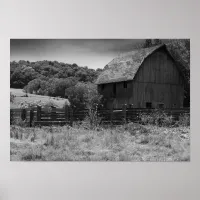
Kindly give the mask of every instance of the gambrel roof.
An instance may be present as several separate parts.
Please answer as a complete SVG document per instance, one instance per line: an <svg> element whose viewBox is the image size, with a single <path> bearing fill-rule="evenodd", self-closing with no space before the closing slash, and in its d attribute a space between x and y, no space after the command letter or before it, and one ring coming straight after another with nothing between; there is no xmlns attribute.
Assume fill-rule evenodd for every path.
<svg viewBox="0 0 200 200"><path fill-rule="evenodd" d="M138 70L146 58L152 54L152 53L161 48L165 48L168 51L165 44L161 44L163 45L159 45L148 48L143 48L122 54L119 56L115 58L109 63L108 64L108 69L107 69L101 73L97 79L96 84L101 84L117 82L133 80Z"/></svg>

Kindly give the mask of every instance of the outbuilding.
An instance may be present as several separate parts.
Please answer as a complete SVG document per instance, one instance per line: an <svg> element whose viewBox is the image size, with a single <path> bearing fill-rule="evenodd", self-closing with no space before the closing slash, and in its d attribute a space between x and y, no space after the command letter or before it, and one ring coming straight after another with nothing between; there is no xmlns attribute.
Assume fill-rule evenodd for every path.
<svg viewBox="0 0 200 200"><path fill-rule="evenodd" d="M137 108L179 108L183 107L184 93L184 77L179 67L169 52L164 44L148 48L143 48L139 49L126 53L120 55L112 60L107 66L105 70L101 73L97 79L96 84L98 85L98 89L99 93L103 96L106 101L106 108L121 108L125 103L128 107Z"/></svg>

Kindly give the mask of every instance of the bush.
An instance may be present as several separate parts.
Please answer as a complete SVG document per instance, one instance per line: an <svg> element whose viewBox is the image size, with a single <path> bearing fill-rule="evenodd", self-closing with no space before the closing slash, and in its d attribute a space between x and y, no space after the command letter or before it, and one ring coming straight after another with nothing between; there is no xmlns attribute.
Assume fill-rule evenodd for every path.
<svg viewBox="0 0 200 200"><path fill-rule="evenodd" d="M14 101L16 96L14 95L10 92L10 103L14 103Z"/></svg>
<svg viewBox="0 0 200 200"><path fill-rule="evenodd" d="M74 110L85 109L96 109L96 105L101 103L102 96L98 94L97 87L95 84L89 83L83 83L79 82L74 86L69 88L65 91L67 96L68 96L70 103Z"/></svg>
<svg viewBox="0 0 200 200"><path fill-rule="evenodd" d="M97 108L95 109L89 109L88 112L88 116L85 118L89 120L90 125L90 129L92 129L97 128L100 124L101 119L98 117Z"/></svg>
<svg viewBox="0 0 200 200"><path fill-rule="evenodd" d="M148 131L149 133L148 129L143 126L143 125L131 122L132 123L129 123L125 125L124 124L124 129L128 131L131 135L143 134L146 135L144 134L148 135Z"/></svg>
<svg viewBox="0 0 200 200"><path fill-rule="evenodd" d="M169 127L173 125L174 125L174 121L172 116L168 116L163 110L158 110L160 109L156 110L155 110L148 114L144 113L140 113L139 116L139 118L142 124L148 124L160 126L165 126Z"/></svg>
<svg viewBox="0 0 200 200"><path fill-rule="evenodd" d="M100 128L101 118L98 116L97 109L89 109L85 118L83 119L85 120L80 121L76 121L74 124L75 127L78 128L83 128L89 130L89 129L92 130L98 130L96 129Z"/></svg>
<svg viewBox="0 0 200 200"><path fill-rule="evenodd" d="M190 126L190 115L187 113L183 114L182 113L179 117L179 122L178 120L177 125L182 126Z"/></svg>
<svg viewBox="0 0 200 200"><path fill-rule="evenodd" d="M15 125L23 127L27 127L27 121L25 120L20 119L22 118L17 118L13 120L12 119L12 124Z"/></svg>
<svg viewBox="0 0 200 200"><path fill-rule="evenodd" d="M22 140L23 139L23 135L22 128L17 126L12 126L10 130L10 137L15 139L19 139Z"/></svg>
<svg viewBox="0 0 200 200"><path fill-rule="evenodd" d="M33 148L30 148L23 151L22 150L21 160L30 161L41 160L42 158L42 154L41 147L37 147Z"/></svg>
<svg viewBox="0 0 200 200"><path fill-rule="evenodd" d="M146 135L141 135L140 138L139 144L148 144L150 140L150 137Z"/></svg>

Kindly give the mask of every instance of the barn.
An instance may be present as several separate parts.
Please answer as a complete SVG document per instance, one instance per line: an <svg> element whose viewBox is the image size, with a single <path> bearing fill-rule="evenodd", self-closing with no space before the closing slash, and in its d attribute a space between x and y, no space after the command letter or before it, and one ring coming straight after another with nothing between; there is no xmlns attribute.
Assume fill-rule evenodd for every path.
<svg viewBox="0 0 200 200"><path fill-rule="evenodd" d="M108 108L121 108L125 103L127 107L138 108L183 108L184 92L184 77L179 67L173 58L170 54L165 44L147 48L143 48L139 49L126 53L120 55L107 64L106 69L101 73L97 79L96 83L98 86L98 92L104 97L105 101L105 106Z"/></svg>

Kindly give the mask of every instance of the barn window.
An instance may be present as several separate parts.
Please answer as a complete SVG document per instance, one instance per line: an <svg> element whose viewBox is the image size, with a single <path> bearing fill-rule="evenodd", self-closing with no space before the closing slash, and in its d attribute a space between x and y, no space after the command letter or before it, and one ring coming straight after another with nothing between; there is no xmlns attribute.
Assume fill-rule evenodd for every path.
<svg viewBox="0 0 200 200"><path fill-rule="evenodd" d="M152 103L150 102L146 102L146 108L152 108Z"/></svg>
<svg viewBox="0 0 200 200"><path fill-rule="evenodd" d="M129 104L129 108L133 108L133 104Z"/></svg>
<svg viewBox="0 0 200 200"><path fill-rule="evenodd" d="M159 103L158 106L159 109L163 109L164 107L164 103Z"/></svg>
<svg viewBox="0 0 200 200"><path fill-rule="evenodd" d="M176 108L176 104L173 104L173 108Z"/></svg>
<svg viewBox="0 0 200 200"><path fill-rule="evenodd" d="M127 82L124 81L123 83L123 87L126 88L127 88Z"/></svg>
<svg viewBox="0 0 200 200"><path fill-rule="evenodd" d="M113 93L115 97L116 95L116 83L114 83L113 86Z"/></svg>

